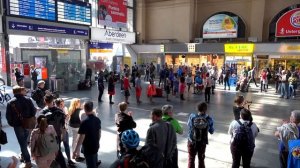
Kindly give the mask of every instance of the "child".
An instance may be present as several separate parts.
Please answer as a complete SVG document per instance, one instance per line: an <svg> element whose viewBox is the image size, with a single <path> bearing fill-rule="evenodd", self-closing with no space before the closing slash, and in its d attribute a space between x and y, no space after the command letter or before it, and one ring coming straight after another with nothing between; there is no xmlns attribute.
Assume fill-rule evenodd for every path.
<svg viewBox="0 0 300 168"><path fill-rule="evenodd" d="M186 82L188 87L188 94L190 92L190 88L193 82L192 75L193 74L189 73L186 78Z"/></svg>
<svg viewBox="0 0 300 168"><path fill-rule="evenodd" d="M150 82L149 86L148 84L147 93L148 98L149 96L150 103L154 103L152 99L153 96L156 95L156 88L153 80L151 77Z"/></svg>
<svg viewBox="0 0 300 168"><path fill-rule="evenodd" d="M179 86L180 98L181 100L185 100L184 97L184 93L186 85L185 84L185 79L183 75L181 78L180 76L180 82Z"/></svg>
<svg viewBox="0 0 300 168"><path fill-rule="evenodd" d="M170 101L169 96L171 89L171 80L170 82L169 78L166 78L165 86L164 87L166 94L166 100L169 101Z"/></svg>

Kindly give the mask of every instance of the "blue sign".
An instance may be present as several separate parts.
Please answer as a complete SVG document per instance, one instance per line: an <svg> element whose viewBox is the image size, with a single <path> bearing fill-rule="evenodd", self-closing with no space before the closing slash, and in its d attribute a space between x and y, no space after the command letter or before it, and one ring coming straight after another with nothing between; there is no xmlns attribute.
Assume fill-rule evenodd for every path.
<svg viewBox="0 0 300 168"><path fill-rule="evenodd" d="M51 21L55 21L56 19L56 9L55 0L9 0L9 14L12 15L27 17L31 18L42 19Z"/></svg>
<svg viewBox="0 0 300 168"><path fill-rule="evenodd" d="M51 26L34 24L29 23L25 23L10 21L8 22L9 26L9 29L15 30L26 31L40 32L62 34L72 35L85 36L89 36L88 30L83 29L79 29L62 27Z"/></svg>
<svg viewBox="0 0 300 168"><path fill-rule="evenodd" d="M96 49L113 49L113 43L104 43L94 42L90 42L89 44L89 48Z"/></svg>
<svg viewBox="0 0 300 168"><path fill-rule="evenodd" d="M71 23L81 24L86 25L91 25L91 5L88 3L83 2L79 1L71 0L58 0L57 5L58 17L58 21L66 22Z"/></svg>

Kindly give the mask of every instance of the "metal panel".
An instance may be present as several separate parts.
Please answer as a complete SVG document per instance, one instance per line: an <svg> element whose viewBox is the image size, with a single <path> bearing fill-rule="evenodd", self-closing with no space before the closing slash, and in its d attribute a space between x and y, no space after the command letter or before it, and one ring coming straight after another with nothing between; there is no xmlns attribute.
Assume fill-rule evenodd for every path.
<svg viewBox="0 0 300 168"><path fill-rule="evenodd" d="M8 34L23 35L42 36L53 37L70 38L81 39L89 39L89 27L87 26L83 26L67 24L57 23L42 21L27 19L12 17L7 17L6 21L7 23L7 32ZM9 22L18 22L28 24L40 25L54 27L60 27L68 29L81 30L88 31L88 34L85 36L81 35L69 34L53 33L43 32L31 31L19 30L9 29Z"/></svg>

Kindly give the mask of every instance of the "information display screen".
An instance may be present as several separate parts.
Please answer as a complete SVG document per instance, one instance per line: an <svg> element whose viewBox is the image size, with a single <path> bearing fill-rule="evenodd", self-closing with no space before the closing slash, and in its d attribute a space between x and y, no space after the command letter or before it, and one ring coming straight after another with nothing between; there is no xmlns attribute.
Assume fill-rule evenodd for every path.
<svg viewBox="0 0 300 168"><path fill-rule="evenodd" d="M58 21L66 22L71 23L87 25L91 25L91 5L88 3L83 2L79 1L71 0L57 0L57 10L58 14L57 17Z"/></svg>
<svg viewBox="0 0 300 168"><path fill-rule="evenodd" d="M55 0L9 0L9 14L19 16L32 18L41 19L52 21L55 21L56 19L56 11Z"/></svg>

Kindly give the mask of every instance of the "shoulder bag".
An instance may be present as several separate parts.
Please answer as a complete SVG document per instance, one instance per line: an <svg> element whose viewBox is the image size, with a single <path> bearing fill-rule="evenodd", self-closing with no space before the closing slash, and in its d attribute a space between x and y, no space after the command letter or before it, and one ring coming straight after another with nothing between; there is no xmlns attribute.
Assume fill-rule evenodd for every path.
<svg viewBox="0 0 300 168"><path fill-rule="evenodd" d="M23 118L23 117L19 111L17 109L15 105L16 104L11 104L13 109L17 114L17 115L19 118L21 122L21 126L25 129L34 129L36 125L36 118L35 116L26 118Z"/></svg>

